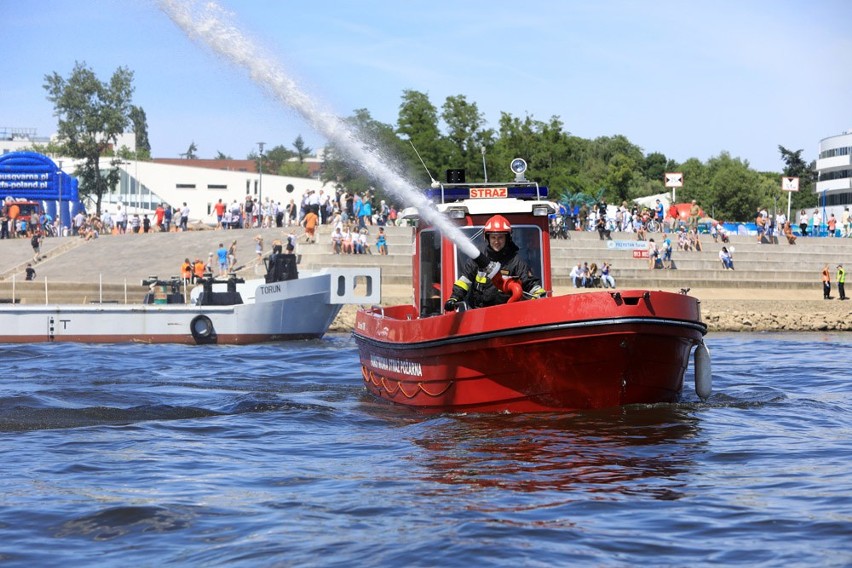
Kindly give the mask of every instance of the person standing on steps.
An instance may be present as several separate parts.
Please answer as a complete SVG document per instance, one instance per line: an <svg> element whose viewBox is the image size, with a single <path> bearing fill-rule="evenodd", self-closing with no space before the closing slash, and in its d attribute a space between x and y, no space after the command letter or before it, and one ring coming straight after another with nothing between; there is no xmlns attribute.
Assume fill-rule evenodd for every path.
<svg viewBox="0 0 852 568"><path fill-rule="evenodd" d="M220 243L216 253L217 255L218 265L219 271L218 269L219 276L226 276L228 272L229 264L229 256L228 249L224 247L224 243Z"/></svg>
<svg viewBox="0 0 852 568"><path fill-rule="evenodd" d="M837 270L837 285L839 296L839 300L847 300L848 298L845 294L845 284L846 272L841 263L836 266Z"/></svg>
<svg viewBox="0 0 852 568"><path fill-rule="evenodd" d="M34 252L33 262L38 262L41 258L41 252L40 248L41 246L42 236L40 230L37 229L33 231L31 239L31 245Z"/></svg>
<svg viewBox="0 0 852 568"><path fill-rule="evenodd" d="M257 234L254 239L255 241L255 251L257 255L257 260L259 264L262 260L263 252L263 238L261 234Z"/></svg>
<svg viewBox="0 0 852 568"><path fill-rule="evenodd" d="M231 271L235 271L237 262L236 253L237 242L238 241L234 240L228 249L228 259L229 263L228 270Z"/></svg>
<svg viewBox="0 0 852 568"><path fill-rule="evenodd" d="M825 264L822 270L821 274L823 286L823 293L824 299L832 299L831 292L830 273L828 264Z"/></svg>
<svg viewBox="0 0 852 568"><path fill-rule="evenodd" d="M190 210L185 201L181 209L180 230L186 232L188 229L187 225L189 216Z"/></svg>

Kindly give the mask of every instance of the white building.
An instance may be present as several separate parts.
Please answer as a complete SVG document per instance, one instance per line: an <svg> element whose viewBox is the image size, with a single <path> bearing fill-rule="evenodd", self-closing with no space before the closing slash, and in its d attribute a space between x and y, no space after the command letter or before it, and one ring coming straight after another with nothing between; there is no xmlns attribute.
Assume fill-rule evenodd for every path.
<svg viewBox="0 0 852 568"><path fill-rule="evenodd" d="M30 148L35 144L47 145L50 140L48 137L39 137L35 128L4 127L0 127L0 155L24 150Z"/></svg>
<svg viewBox="0 0 852 568"><path fill-rule="evenodd" d="M834 213L838 220L844 208L852 208L852 129L839 135L828 137L820 141L818 158L816 164L818 175L816 186L816 192L820 200L820 204L825 207L827 214Z"/></svg>
<svg viewBox="0 0 852 568"><path fill-rule="evenodd" d="M227 170L130 160L120 163L121 175L116 192L104 196L102 207L114 214L119 203L123 204L129 213L151 214L160 202L179 209L185 202L190 210L190 220L212 224L216 222L214 206L220 198L227 206L234 201L244 203L247 194L263 203L269 200L280 203L283 208L292 199L298 206L306 190L322 191L334 197L336 187L312 178L300 178L245 171ZM101 169L111 169L110 158L102 161ZM94 210L88 203L86 209Z"/></svg>

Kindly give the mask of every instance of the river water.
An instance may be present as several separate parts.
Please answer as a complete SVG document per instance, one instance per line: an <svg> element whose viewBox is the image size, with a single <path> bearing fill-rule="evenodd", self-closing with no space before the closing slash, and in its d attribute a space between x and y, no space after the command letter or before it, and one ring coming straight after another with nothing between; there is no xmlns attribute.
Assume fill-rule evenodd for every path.
<svg viewBox="0 0 852 568"><path fill-rule="evenodd" d="M690 369L681 403L555 415L447 415L424 417L373 399L362 389L355 344L348 335L334 334L322 340L243 347L114 345L0 345L4 371L0 391L0 566L308 566L496 566L635 565L852 566L852 334L743 334L710 335L715 393L705 405L694 394Z"/></svg>

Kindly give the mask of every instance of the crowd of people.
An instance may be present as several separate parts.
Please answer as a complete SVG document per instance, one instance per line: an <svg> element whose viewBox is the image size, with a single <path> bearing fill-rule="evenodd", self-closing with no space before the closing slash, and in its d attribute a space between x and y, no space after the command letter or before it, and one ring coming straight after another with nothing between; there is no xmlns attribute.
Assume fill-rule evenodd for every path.
<svg viewBox="0 0 852 568"><path fill-rule="evenodd" d="M262 202L255 197L247 196L242 203L235 199L228 205L220 199L213 207L217 222L216 229L263 228L315 225L314 226L333 224L339 220L352 223L360 229L370 225L386 226L397 224L398 213L396 207L383 200L378 200L373 192L358 193L340 190L333 192L321 190L306 190L298 204L293 197L284 205L267 197ZM315 220L308 218L311 213L317 216Z"/></svg>
<svg viewBox="0 0 852 568"><path fill-rule="evenodd" d="M644 207L636 203L622 202L621 206L609 206L604 199L593 205L582 205L571 207L559 205L559 211L551 216L550 227L552 236L565 236L569 230L597 231L601 240L610 240L614 231L635 235L636 240L646 241L651 233L678 233L679 250L698 250L700 230L701 210L695 199L690 202L688 215L681 215L676 205L670 204L667 210L659 198L654 206ZM833 212L824 219L818 207L809 213L803 209L799 213L799 231L802 236L823 236L843 238L852 237L852 214L846 206L838 219ZM759 207L754 218L757 243L777 243L778 237L783 236L790 245L795 244L798 237L793 230L793 224L783 211L772 215L766 207ZM706 230L715 242L728 243L729 236L721 221L711 220ZM684 242L684 236L690 242Z"/></svg>
<svg viewBox="0 0 852 568"><path fill-rule="evenodd" d="M595 263L583 262L573 266L569 274L572 283L575 288L616 288L614 277L613 278L611 264L603 261L600 267Z"/></svg>
<svg viewBox="0 0 852 568"><path fill-rule="evenodd" d="M359 230L353 223L340 221L335 224L330 237L331 250L335 254L373 254L369 237L369 231L366 227ZM379 227L375 243L375 248L376 254L383 255L387 255L388 251L386 235L383 227Z"/></svg>
<svg viewBox="0 0 852 568"><path fill-rule="evenodd" d="M824 235L829 237L852 238L852 215L848 207L844 207L839 219L832 212L825 220L819 209L815 208L809 215L804 208L799 212L799 225L801 236L820 236Z"/></svg>
<svg viewBox="0 0 852 568"><path fill-rule="evenodd" d="M235 199L228 205L221 198L213 206L217 229L241 229L303 226L306 231L309 242L320 225L348 223L359 231L367 227L396 225L398 221L398 209L369 191L361 193L340 190L327 192L322 190L307 190L298 204L293 198L285 205L268 197L261 202L257 197L248 196L242 201ZM58 219L46 214L31 218L13 218L8 211L10 204L4 202L0 217L0 238L31 238L35 232L45 236L79 236L88 240L106 234L140 234L188 230L191 211L185 201L180 207L164 203L159 203L152 213L129 213L125 206L118 204L111 211L107 208L99 215L80 212L73 216L69 227L60 232Z"/></svg>
<svg viewBox="0 0 852 568"><path fill-rule="evenodd" d="M551 217L551 234L560 235L569 230L579 230L598 231L601 240L610 240L612 232L621 232L636 235L637 240L646 240L648 233L663 232L675 232L681 228L698 231L701 210L695 200L691 201L689 215L685 218L681 217L676 206L672 204L666 209L659 198L653 207L646 207L624 201L618 206L611 206L603 199L593 205L578 205L570 208L560 203L558 212Z"/></svg>
<svg viewBox="0 0 852 568"><path fill-rule="evenodd" d="M225 204L221 199L213 206L217 229L225 230L274 227L289 228L288 246L295 246L294 229L301 226L306 243L316 242L319 227L326 224L332 228L329 245L333 254L389 254L384 226L399 224L398 213L395 207L367 192L308 190L298 204L293 198L285 205L268 198L261 201L251 196ZM609 240L615 231L635 235L635 240L648 241L648 268L675 268L672 257L673 251L688 253L703 251L699 226L700 209L694 199L691 203L688 217L681 217L672 205L667 211L659 199L651 208L625 202L615 208L602 200L593 206L580 206L569 210L563 206L551 219L551 231L553 235L571 228L598 232L600 240ZM104 234L145 233L189 230L190 212L187 203L179 207L161 204L150 214L128 214L121 204L99 216L78 212L62 234L92 240ZM43 238L59 234L57 220L45 214L27 219L11 219L5 204L0 215L0 238L29 238L33 249L33 258L27 276L36 276L32 265L42 260L41 249ZM181 277L192 283L206 273L216 273L222 277L237 269L236 239L228 239L232 243L208 254L206 261L187 257L181 267ZM852 238L852 216L846 208L837 220L833 213L824 220L819 209L799 212L799 228L802 236L825 234L831 237ZM791 246L796 243L797 237L783 211L772 215L764 208L758 208L755 215L758 243L774 243L782 235ZM616 288L611 265L582 262L571 268L570 279L576 288L596 287ZM733 252L728 233L721 222L711 220L707 228L713 241L723 245L718 254L722 270L734 270ZM263 238L258 234L255 238L255 253L259 263L264 259ZM837 284L843 300L845 272L838 264ZM827 268L823 271L823 283L830 291L830 278Z"/></svg>

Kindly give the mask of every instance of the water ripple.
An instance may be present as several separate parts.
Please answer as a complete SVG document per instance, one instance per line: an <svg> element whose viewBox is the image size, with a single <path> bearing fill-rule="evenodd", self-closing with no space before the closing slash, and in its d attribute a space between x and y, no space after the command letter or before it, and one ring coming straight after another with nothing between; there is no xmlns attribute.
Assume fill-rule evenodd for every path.
<svg viewBox="0 0 852 568"><path fill-rule="evenodd" d="M21 371L0 382L0 441L5 459L0 464L0 559L4 565L130 564L229 565L346 565L466 566L473 562L493 566L614 565L662 565L852 566L847 540L852 530L852 384L838 370L848 363L852 339L842 334L718 334L710 337L714 369L714 394L706 404L695 396L688 373L682 402L567 414L426 416L373 399L363 390L355 346L349 336L251 347L0 345L0 358ZM44 360L51 369L30 372Z"/></svg>

